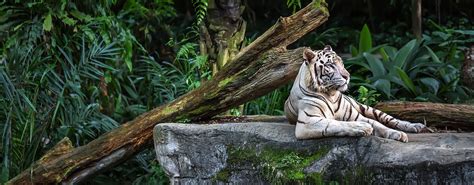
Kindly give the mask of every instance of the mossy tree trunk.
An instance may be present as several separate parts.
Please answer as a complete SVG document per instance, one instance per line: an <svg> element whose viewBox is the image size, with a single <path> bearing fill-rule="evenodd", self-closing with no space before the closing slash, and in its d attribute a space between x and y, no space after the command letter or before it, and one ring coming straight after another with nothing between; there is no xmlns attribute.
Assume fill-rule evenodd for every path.
<svg viewBox="0 0 474 185"><path fill-rule="evenodd" d="M200 87L167 104L163 105L143 114L83 146L72 149L66 153L52 160L42 163L35 164L8 182L8 184L33 184L78 183L101 171L117 164L125 160L151 144L153 127L158 123L188 120L200 120L207 119L224 111L270 92L294 79L302 60L303 48L287 51L286 47L327 20L328 16L327 4L317 0L289 17L280 18L278 22L248 46L244 48L210 80L206 82Z"/></svg>
<svg viewBox="0 0 474 185"><path fill-rule="evenodd" d="M243 44L246 28L246 23L241 16L244 9L240 0L209 0L208 9L208 14L205 22L201 23L200 28L200 53L208 56L208 61L212 66L212 74L214 75L226 65L230 61L231 61L243 46Z"/></svg>
<svg viewBox="0 0 474 185"><path fill-rule="evenodd" d="M207 55L210 67L213 76L235 57L241 48L245 47L244 42L246 27L246 22L241 16L245 7L241 5L241 0L209 0L208 9L208 13L206 17L206 21L201 23L200 28L200 51L202 55ZM240 107L240 112L244 111L242 104ZM228 110L225 114L231 114Z"/></svg>

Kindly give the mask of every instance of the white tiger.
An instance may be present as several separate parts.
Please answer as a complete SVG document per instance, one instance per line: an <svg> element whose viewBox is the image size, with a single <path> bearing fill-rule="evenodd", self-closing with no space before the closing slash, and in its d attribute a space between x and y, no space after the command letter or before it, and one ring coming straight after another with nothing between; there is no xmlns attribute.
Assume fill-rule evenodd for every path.
<svg viewBox="0 0 474 185"><path fill-rule="evenodd" d="M411 123L407 121L398 120L387 114L371 107L359 103L350 97L340 93L347 90L350 79L350 74L344 67L342 60L331 48L330 46L326 46L323 50L313 51L309 49L305 50L303 55L304 61L301 66L288 98L285 103L285 113L287 118L291 124L296 124L295 134L298 139L304 139L319 138L333 136L362 136L373 135L396 140L404 142L408 142L407 134L402 131L419 133L428 130L426 126L420 123Z"/></svg>

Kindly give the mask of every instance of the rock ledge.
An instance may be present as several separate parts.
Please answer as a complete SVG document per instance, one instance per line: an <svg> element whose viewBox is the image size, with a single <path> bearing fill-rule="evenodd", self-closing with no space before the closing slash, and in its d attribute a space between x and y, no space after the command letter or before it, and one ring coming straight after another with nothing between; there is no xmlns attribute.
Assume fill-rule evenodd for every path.
<svg viewBox="0 0 474 185"><path fill-rule="evenodd" d="M428 184L474 184L474 133L420 134L409 134L410 143L403 143L376 137L346 138L329 138L313 140L297 140L294 136L294 126L286 123L271 123L255 122L253 123L231 123L206 125L200 124L182 124L170 123L158 124L154 130L154 143L158 161L170 178L172 184L222 184L226 183L241 184L263 184L303 182L310 183L316 183L336 181L340 183L353 183Z"/></svg>

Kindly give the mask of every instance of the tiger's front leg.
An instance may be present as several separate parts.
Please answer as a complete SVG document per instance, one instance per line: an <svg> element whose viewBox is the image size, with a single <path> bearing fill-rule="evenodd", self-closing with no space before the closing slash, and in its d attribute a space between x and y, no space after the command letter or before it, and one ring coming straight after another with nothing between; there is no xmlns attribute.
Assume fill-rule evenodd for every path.
<svg viewBox="0 0 474 185"><path fill-rule="evenodd" d="M323 117L317 108L313 107L307 107L298 111L298 118L296 126L295 133L297 139L310 139L327 137L334 136L367 136L372 134L373 129L371 125L367 123L363 122L349 121L340 121Z"/></svg>
<svg viewBox="0 0 474 185"><path fill-rule="evenodd" d="M374 132L373 130L373 135L384 138L396 140L403 142L408 142L408 138L407 134L401 131L395 130L387 127L381 123L377 121L367 118L361 115L359 115L355 121L360 121L368 123L373 126Z"/></svg>

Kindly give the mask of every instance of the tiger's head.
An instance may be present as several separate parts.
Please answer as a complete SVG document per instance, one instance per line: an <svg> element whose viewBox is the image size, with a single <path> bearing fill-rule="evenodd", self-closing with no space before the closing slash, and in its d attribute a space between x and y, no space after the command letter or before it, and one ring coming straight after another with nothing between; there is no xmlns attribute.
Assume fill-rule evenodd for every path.
<svg viewBox="0 0 474 185"><path fill-rule="evenodd" d="M345 92L348 88L348 84L350 80L350 76L349 72L345 68L342 59L336 54L328 44L323 50L311 51L313 50L307 49L305 50L303 56L305 65L310 73L306 76L305 80L309 88L317 92L327 93L331 93L337 91Z"/></svg>

